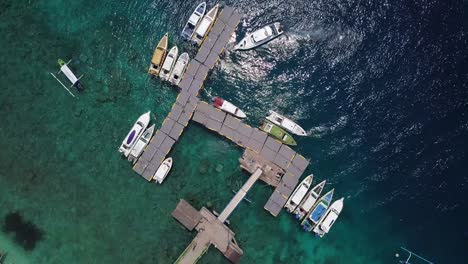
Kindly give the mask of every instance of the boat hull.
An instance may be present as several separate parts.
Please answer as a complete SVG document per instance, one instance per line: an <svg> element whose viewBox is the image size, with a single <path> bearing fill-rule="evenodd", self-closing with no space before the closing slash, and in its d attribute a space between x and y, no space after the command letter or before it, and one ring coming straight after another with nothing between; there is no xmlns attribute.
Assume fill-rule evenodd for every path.
<svg viewBox="0 0 468 264"><path fill-rule="evenodd" d="M268 25L249 34L240 41L234 48L234 50L238 50L243 51L250 50L265 44L275 39L284 33L279 22L277 22ZM261 33L261 31L268 31L268 28L272 29L271 30L271 35L270 35L262 40L256 41L254 37L255 35Z"/></svg>
<svg viewBox="0 0 468 264"><path fill-rule="evenodd" d="M153 177L154 180L160 184L164 181L170 171L172 167L173 161L171 157L170 157L163 161L163 162L155 173Z"/></svg>
<svg viewBox="0 0 468 264"><path fill-rule="evenodd" d="M191 40L194 34L196 29L200 23L205 13L206 9L206 3L202 1L196 8L185 25L182 31L181 35L183 39L187 40Z"/></svg>
<svg viewBox="0 0 468 264"><path fill-rule="evenodd" d="M290 119L274 111L270 110L269 114L266 118L267 120L293 134L300 136L306 136L307 134L303 128L296 123Z"/></svg>
<svg viewBox="0 0 468 264"><path fill-rule="evenodd" d="M161 39L158 44L153 54L153 55L148 73L152 75L157 77L159 74L161 67L162 64L166 55L168 43L168 33L166 33Z"/></svg>
<svg viewBox="0 0 468 264"><path fill-rule="evenodd" d="M174 85L178 85L180 83L182 76L184 73L187 67L188 63L190 59L188 53L184 53L180 55L176 63L169 79L169 82Z"/></svg>
<svg viewBox="0 0 468 264"><path fill-rule="evenodd" d="M139 117L132 128L123 141L120 147L119 148L119 152L123 154L126 157L128 157L133 148L135 144L139 139L141 135L148 125L150 120L150 112L147 112Z"/></svg>
<svg viewBox="0 0 468 264"><path fill-rule="evenodd" d="M309 175L299 184L291 195L288 199L284 207L285 209L286 207L286 211L290 213L294 211L301 202L303 198L304 198L312 183L313 177L313 175Z"/></svg>
<svg viewBox="0 0 468 264"><path fill-rule="evenodd" d="M268 133L279 140L283 143L287 145L296 146L297 144L293 137L284 130L278 126L267 121L265 122L264 122L260 128L265 132Z"/></svg>
<svg viewBox="0 0 468 264"><path fill-rule="evenodd" d="M168 80L175 65L178 54L178 50L177 46L174 46L170 51L167 56L164 62L160 72L159 77L163 80L167 81Z"/></svg>
<svg viewBox="0 0 468 264"><path fill-rule="evenodd" d="M217 97L216 97L214 98L213 99L213 106L225 112L242 119L242 118L246 118L246 114L240 109L236 106L229 102L221 98Z"/></svg>

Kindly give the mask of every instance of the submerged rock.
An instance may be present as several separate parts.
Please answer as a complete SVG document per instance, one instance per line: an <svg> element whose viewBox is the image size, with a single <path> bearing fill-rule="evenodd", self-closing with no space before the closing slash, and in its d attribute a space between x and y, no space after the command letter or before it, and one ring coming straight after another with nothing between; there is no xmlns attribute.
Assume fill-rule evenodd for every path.
<svg viewBox="0 0 468 264"><path fill-rule="evenodd" d="M35 248L37 242L41 241L43 238L43 231L31 222L24 220L22 216L19 212L12 212L5 216L3 225L2 230L6 233L14 233L14 238L15 242L29 252Z"/></svg>

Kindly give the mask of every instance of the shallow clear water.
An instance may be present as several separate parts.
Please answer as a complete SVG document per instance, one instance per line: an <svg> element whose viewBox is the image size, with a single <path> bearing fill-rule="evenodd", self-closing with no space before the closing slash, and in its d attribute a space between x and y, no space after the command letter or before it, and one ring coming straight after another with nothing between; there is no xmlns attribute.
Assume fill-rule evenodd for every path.
<svg viewBox="0 0 468 264"><path fill-rule="evenodd" d="M243 263L395 263L399 246L411 248L438 263L463 263L467 257L465 249L468 232L467 204L464 198L468 188L466 169L467 129L467 30L466 3L438 1L397 2L319 1L226 1L244 16L238 35L278 19L284 23L288 33L263 48L243 53L227 52L209 78L201 95L204 100L219 95L239 106L249 114L247 121L255 127L269 109L276 109L295 119L307 129L311 136L297 139L299 146L296 150L313 161L307 171L319 179L328 179L327 189L336 188L336 197L345 196L345 209L330 234L320 240L301 231L295 219L283 212L276 219L262 208L273 189L258 182L248 195L253 205L242 203L230 218L238 243L244 250ZM165 31L171 34L170 44L195 54L194 50L177 37L196 1L10 1L0 2L0 71L0 147L0 216L4 222L0 237L0 249L10 252L6 263L172 263L195 235L182 228L170 215L180 198L185 199L197 208L211 203L219 212L248 177L238 166L241 149L196 124L190 126L171 152L175 166L163 185L148 184L131 170L131 166L118 155L117 148L133 122L143 111L152 110L154 122L159 126L175 100L178 91L146 75L152 51ZM57 58L73 59L72 68L85 75L82 82L87 89L76 98L70 97L48 73L58 71ZM15 213L40 231L41 236L14 238L17 233L8 231L6 217ZM212 247L199 263L223 263L227 261ZM32 248L23 247L28 240Z"/></svg>

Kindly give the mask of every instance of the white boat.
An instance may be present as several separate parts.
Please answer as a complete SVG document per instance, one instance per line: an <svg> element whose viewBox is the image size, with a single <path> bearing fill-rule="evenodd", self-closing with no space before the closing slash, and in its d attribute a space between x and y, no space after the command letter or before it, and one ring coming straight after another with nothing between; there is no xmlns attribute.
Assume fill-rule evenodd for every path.
<svg viewBox="0 0 468 264"><path fill-rule="evenodd" d="M289 213L293 212L296 208L299 205L306 194L312 183L313 177L312 173L311 175L307 176L296 188L284 206Z"/></svg>
<svg viewBox="0 0 468 264"><path fill-rule="evenodd" d="M234 48L234 50L249 50L264 44L274 39L284 33L281 25L279 22L275 22L253 32L246 35Z"/></svg>
<svg viewBox="0 0 468 264"><path fill-rule="evenodd" d="M184 52L186 53L182 53L177 60L177 61L171 74L169 80L171 84L177 85L180 83L182 75L184 72L187 66L190 59L188 53Z"/></svg>
<svg viewBox="0 0 468 264"><path fill-rule="evenodd" d="M191 15L189 19L183 29L181 34L182 38L186 39L187 40L191 40L193 36L196 29L201 21L203 16L204 16L206 9L206 2L203 2L199 4Z"/></svg>
<svg viewBox="0 0 468 264"><path fill-rule="evenodd" d="M128 160L134 164L138 159L141 154L142 154L143 150L149 142L151 138L153 135L155 129L155 125L153 123L153 125L146 129L135 144L132 149L128 157Z"/></svg>
<svg viewBox="0 0 468 264"><path fill-rule="evenodd" d="M246 118L246 114L241 110L237 107L231 103L219 97L214 97L213 100L213 106L222 110L237 117L242 118Z"/></svg>
<svg viewBox="0 0 468 264"><path fill-rule="evenodd" d="M290 119L274 111L270 110L269 114L266 118L266 119L275 124L283 128L287 131L296 135L302 136L306 136L307 134L303 128L301 127L296 123Z"/></svg>
<svg viewBox="0 0 468 264"><path fill-rule="evenodd" d="M195 44L199 45L203 42L204 38L213 25L219 10L219 4L217 4L204 16L199 25L196 29L194 34L192 40Z"/></svg>
<svg viewBox="0 0 468 264"><path fill-rule="evenodd" d="M337 200L334 202L332 204L325 214L325 215L320 223L315 227L313 231L315 232L317 236L322 237L327 233L328 233L338 217L341 212L343 208L343 202L344 198L340 198L342 199Z"/></svg>
<svg viewBox="0 0 468 264"><path fill-rule="evenodd" d="M119 148L119 152L123 154L127 158L132 149L134 145L138 140L141 135L148 125L150 120L150 111L139 117L126 137Z"/></svg>
<svg viewBox="0 0 468 264"><path fill-rule="evenodd" d="M304 219L301 224L302 225L304 230L309 232L313 230L313 229L321 220L325 214L330 204L333 197L334 189L332 189L323 196L320 199L314 208L308 213Z"/></svg>
<svg viewBox="0 0 468 264"><path fill-rule="evenodd" d="M178 56L178 50L177 46L175 46L171 48L164 62L160 72L159 75L159 77L163 80L169 80L169 78L171 74L171 72L175 64L177 56Z"/></svg>
<svg viewBox="0 0 468 264"><path fill-rule="evenodd" d="M173 161L171 157L170 157L166 159L165 159L159 167L157 171L155 173L153 177L153 179L159 183L159 184L163 184L162 183L168 174L171 169Z"/></svg>
<svg viewBox="0 0 468 264"><path fill-rule="evenodd" d="M306 214L310 211L317 201L325 185L326 181L327 180L324 180L311 189L300 204L299 205L294 212L297 220L302 220Z"/></svg>

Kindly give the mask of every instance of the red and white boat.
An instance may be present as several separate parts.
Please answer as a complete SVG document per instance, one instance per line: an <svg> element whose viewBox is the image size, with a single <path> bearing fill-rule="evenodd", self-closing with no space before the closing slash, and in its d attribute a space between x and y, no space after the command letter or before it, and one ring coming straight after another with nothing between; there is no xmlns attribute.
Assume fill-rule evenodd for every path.
<svg viewBox="0 0 468 264"><path fill-rule="evenodd" d="M213 106L222 110L237 117L242 118L246 118L246 114L241 110L237 107L231 103L219 97L215 97L213 100Z"/></svg>

